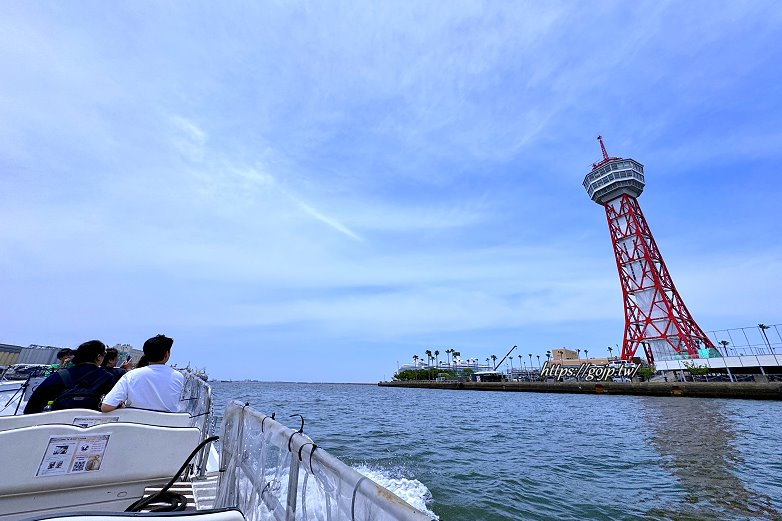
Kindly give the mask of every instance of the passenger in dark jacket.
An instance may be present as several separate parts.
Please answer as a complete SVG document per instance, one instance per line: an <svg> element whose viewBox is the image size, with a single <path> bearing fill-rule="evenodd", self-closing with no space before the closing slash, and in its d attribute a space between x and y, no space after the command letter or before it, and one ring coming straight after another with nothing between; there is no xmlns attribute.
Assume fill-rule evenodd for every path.
<svg viewBox="0 0 782 521"><path fill-rule="evenodd" d="M74 366L60 371L67 371L73 387L79 386L84 387L91 387L99 383L98 392L103 395L111 389L118 379L112 374L108 373L100 367L106 352L106 346L98 340L93 340L80 344L73 359ZM49 401L54 401L68 388L59 371L48 376L33 392L24 410L24 414L37 413L42 411Z"/></svg>

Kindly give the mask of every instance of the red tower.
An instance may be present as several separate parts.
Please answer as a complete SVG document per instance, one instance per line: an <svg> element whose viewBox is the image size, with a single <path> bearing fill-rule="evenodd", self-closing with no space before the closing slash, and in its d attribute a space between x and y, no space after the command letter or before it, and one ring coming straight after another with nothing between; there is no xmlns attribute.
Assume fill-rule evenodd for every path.
<svg viewBox="0 0 782 521"><path fill-rule="evenodd" d="M648 361L652 363L656 357L670 359L677 355L683 358L698 358L699 347L713 348L713 344L696 323L676 289L637 200L644 187L643 165L631 159L609 157L602 141L602 137L598 136L603 156L602 160L592 165L592 170L585 178L583 184L592 200L605 208L623 294L625 321L624 337L621 358L631 361L639 346L643 346Z"/></svg>

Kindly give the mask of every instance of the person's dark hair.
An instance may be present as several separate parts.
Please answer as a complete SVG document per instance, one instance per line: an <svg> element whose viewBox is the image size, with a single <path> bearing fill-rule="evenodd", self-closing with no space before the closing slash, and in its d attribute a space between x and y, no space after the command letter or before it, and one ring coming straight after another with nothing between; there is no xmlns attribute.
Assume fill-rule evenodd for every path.
<svg viewBox="0 0 782 521"><path fill-rule="evenodd" d="M136 364L135 368L139 368L148 366L149 364L146 355L142 355L139 359L137 364Z"/></svg>
<svg viewBox="0 0 782 521"><path fill-rule="evenodd" d="M105 355L106 349L105 344L98 340L91 340L81 344L77 349L73 361L75 365L83 363L95 363L100 355Z"/></svg>
<svg viewBox="0 0 782 521"><path fill-rule="evenodd" d="M102 367L114 367L116 363L119 353L116 348L107 348L102 365Z"/></svg>
<svg viewBox="0 0 782 521"><path fill-rule="evenodd" d="M170 350L173 344L173 339L160 334L147 340L143 346L143 351L150 363L162 362L164 360L166 352Z"/></svg>
<svg viewBox="0 0 782 521"><path fill-rule="evenodd" d="M56 359L61 359L65 357L73 354L73 350L69 348L63 348L57 352Z"/></svg>

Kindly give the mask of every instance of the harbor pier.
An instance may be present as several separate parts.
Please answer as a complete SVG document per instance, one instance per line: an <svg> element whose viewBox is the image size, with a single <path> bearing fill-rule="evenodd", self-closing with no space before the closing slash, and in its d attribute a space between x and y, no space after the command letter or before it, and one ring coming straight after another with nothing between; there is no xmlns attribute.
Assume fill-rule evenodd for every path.
<svg viewBox="0 0 782 521"><path fill-rule="evenodd" d="M381 387L392 387L478 391L523 392L589 394L612 395L627 395L714 398L762 399L767 400L782 400L782 382L761 383L757 382L649 382L577 381L517 382L513 381L497 382L451 381L384 381L377 384Z"/></svg>

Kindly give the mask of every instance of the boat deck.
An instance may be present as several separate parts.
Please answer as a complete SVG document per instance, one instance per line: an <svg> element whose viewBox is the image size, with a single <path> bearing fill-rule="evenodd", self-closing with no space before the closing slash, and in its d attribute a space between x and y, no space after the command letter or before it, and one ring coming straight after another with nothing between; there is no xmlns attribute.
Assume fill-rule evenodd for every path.
<svg viewBox="0 0 782 521"><path fill-rule="evenodd" d="M185 481L177 482L169 488L169 492L180 494L184 496L187 500L185 511L193 511L213 508L215 500L219 475L217 472L207 474L205 478L197 478L192 481ZM165 486L165 482L159 485L146 487L144 493L145 498L160 491ZM144 512L149 512L158 507L164 506L168 503L160 502L162 503L152 503L142 510Z"/></svg>

